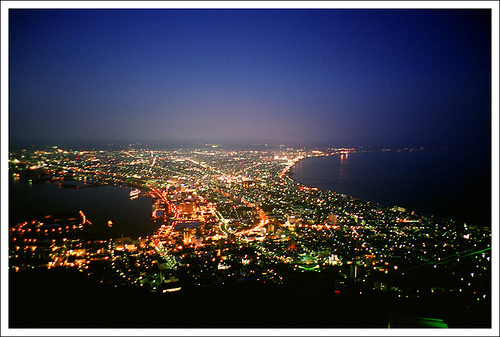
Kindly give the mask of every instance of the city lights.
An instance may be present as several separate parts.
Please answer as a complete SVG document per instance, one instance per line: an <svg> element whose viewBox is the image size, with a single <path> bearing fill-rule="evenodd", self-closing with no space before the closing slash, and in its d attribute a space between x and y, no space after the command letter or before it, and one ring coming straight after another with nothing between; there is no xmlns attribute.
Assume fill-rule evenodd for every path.
<svg viewBox="0 0 500 337"><path fill-rule="evenodd" d="M22 179L36 171L40 180L80 188L125 184L131 188L130 198L147 198L152 204L151 218L159 225L149 236L140 238L126 237L92 240L86 238L95 226L82 209L65 217L51 214L21 222L10 228L9 265L17 274L29 269L74 268L85 274L99 276L98 284L116 287L136 287L163 297L173 293L185 293L197 288L257 284L262 287L283 286L301 275L322 275L329 280L329 292L333 294L353 294L364 297L380 293L406 299L452 294L476 301L491 297L491 290L486 281L490 276L491 233L487 228L455 225L451 220L426 217L399 207L377 207L370 203L333 192L309 187L290 179L290 170L302 159L318 156L346 155L355 149L332 149L328 152L287 149L272 151L227 151L220 147L208 149L182 149L155 151L85 151L78 154L79 159L71 152L50 151L38 152L36 160L44 159L44 171L29 161L36 159L11 153L10 170ZM72 179L58 180L63 175L71 175ZM113 222L109 219L106 226L113 227Z"/></svg>

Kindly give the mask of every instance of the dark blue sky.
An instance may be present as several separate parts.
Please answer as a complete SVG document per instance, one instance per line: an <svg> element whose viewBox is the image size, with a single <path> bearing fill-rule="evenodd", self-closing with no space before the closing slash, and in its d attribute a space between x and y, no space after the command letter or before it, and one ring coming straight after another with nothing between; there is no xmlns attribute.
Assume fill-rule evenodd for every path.
<svg viewBox="0 0 500 337"><path fill-rule="evenodd" d="M258 10L11 10L9 14L9 129L11 142L38 142L52 144L81 141L114 142L197 142L345 146L437 146L457 144L488 145L490 141L491 114L491 19L489 10Z"/></svg>

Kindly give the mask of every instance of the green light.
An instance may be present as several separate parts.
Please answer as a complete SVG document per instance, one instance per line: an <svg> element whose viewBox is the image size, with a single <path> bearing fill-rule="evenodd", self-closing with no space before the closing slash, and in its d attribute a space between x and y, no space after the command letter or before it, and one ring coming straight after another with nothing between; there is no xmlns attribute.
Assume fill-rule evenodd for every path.
<svg viewBox="0 0 500 337"><path fill-rule="evenodd" d="M410 327L419 328L448 328L447 324L441 319L421 317L406 316L400 315L389 315L389 328L406 328Z"/></svg>
<svg viewBox="0 0 500 337"><path fill-rule="evenodd" d="M299 268L306 270L320 271L318 270L320 266L318 264L313 267L308 267L300 265Z"/></svg>

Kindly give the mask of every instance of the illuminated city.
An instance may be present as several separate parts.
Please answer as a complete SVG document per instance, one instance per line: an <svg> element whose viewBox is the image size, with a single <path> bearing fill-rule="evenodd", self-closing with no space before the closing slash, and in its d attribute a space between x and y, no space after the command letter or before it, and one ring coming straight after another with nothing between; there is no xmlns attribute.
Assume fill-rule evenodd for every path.
<svg viewBox="0 0 500 337"><path fill-rule="evenodd" d="M488 307L491 300L491 233L489 227L468 226L444 219L424 216L398 206L380 207L353 197L306 186L288 177L291 167L301 159L317 156L348 156L357 149L347 148L316 150L284 148L273 150L226 150L210 144L192 149L158 150L137 149L98 151L65 150L56 147L43 150L10 153L9 174L15 179L29 179L31 183L49 183L76 189L113 185L129 186L130 198L151 198L152 208L151 217L160 227L146 237L122 237L92 240L93 224L80 209L73 214L48 215L20 223L10 228L9 255L10 270L21 273L26 270L72 268L109 287L135 287L145 292L165 294L174 292L187 293L200 288L256 284L263 287L283 287L306 274L310 277L325 277L328 286L323 291L340 296L371 296L383 294L396 299L416 299L459 298L467 307L480 308Z"/></svg>
<svg viewBox="0 0 500 337"><path fill-rule="evenodd" d="M2 274L1 335L213 335L368 335L415 334L498 335L498 144L498 34L499 4L495 1L432 2L251 2L128 1L122 2L36 2L7 0L0 3L2 54L1 131L2 177Z"/></svg>

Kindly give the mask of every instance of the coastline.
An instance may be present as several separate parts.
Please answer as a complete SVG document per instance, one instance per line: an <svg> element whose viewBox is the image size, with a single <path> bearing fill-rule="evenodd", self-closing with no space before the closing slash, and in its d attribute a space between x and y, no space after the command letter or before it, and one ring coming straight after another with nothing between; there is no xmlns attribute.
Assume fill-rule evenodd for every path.
<svg viewBox="0 0 500 337"><path fill-rule="evenodd" d="M330 166L319 167L319 161L327 159L337 154L331 154L305 157L297 161L286 173L291 180L303 186L333 193L366 203L381 208L388 208L399 207L407 212L428 218L452 220L458 223L465 223L475 226L491 227L491 201L488 194L486 176L478 181L477 176L463 174L471 171L471 166L453 170L449 180L446 172L445 181L437 179L430 183L425 180L428 176L434 178L439 175L432 175L435 168L434 162L444 160L450 168L455 161L458 151L438 148L421 151L382 151L356 152L352 154L368 154L373 156L367 159L355 156L356 161L351 161L344 174L344 180L337 182L345 188L340 191L324 186L332 183L327 175L320 176L323 167L330 171ZM313 165L308 165L307 172L314 174L317 170L319 175L314 177L315 184L306 181L304 172L305 168L300 168L302 174L297 174L298 164L306 162L306 159L319 160ZM387 159L400 158L393 156L385 157L386 153L398 153L413 152L416 156L408 154L393 162L398 165L388 166ZM357 193L345 191L352 183L355 189L361 191L366 190L365 197L360 197ZM377 165L377 160L382 168L374 174L370 165ZM368 170L370 177L358 175ZM420 168L411 167L407 170L410 164L419 166ZM387 173L382 170L390 168L391 172ZM327 180L323 183L317 182L323 178ZM405 175L411 180L406 184ZM397 198L398 194L406 197L402 199ZM370 195L372 191L376 191L367 199L366 194ZM386 183L380 182L384 176ZM371 184L371 178L375 178L373 184ZM426 190L420 182L426 185ZM396 196L392 199L392 192ZM364 187L370 183L369 188Z"/></svg>
<svg viewBox="0 0 500 337"><path fill-rule="evenodd" d="M53 182L45 184L34 184L31 188L28 183L29 177L22 177L16 182L12 180L8 183L15 183L9 187L14 194L10 198L9 221L9 227L14 226L20 222L48 214L70 212L76 210L82 210L90 221L91 220L99 238L119 237L122 233L126 236L135 237L146 236L153 232L157 225L150 220L151 199L147 197L142 197L132 201L130 197L130 192L134 187L124 184L112 183L91 188L67 188ZM108 227L109 219L113 221L113 228Z"/></svg>
<svg viewBox="0 0 500 337"><path fill-rule="evenodd" d="M360 201L367 204L375 204L371 201L367 201L349 194L341 193L333 190L321 188L316 186L312 186L307 184L292 177L294 173L293 170L296 164L300 163L299 162L314 158L325 158L333 156L338 154L333 154L329 155L326 155L306 157L299 160L285 173L286 176L298 184L311 189L317 189L317 190L336 194L341 196L344 198L350 198L351 200L355 200ZM375 207L382 208L390 208L390 206L376 204ZM422 213L415 212L415 214L420 214ZM426 214L421 214L424 215Z"/></svg>

